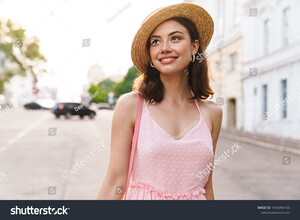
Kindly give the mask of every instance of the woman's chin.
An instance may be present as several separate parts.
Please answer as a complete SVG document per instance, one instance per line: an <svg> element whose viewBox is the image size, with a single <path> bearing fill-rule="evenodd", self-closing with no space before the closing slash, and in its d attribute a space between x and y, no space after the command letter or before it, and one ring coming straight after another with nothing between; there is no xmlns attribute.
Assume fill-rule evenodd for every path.
<svg viewBox="0 0 300 220"><path fill-rule="evenodd" d="M182 71L178 71L178 68L162 68L158 71L163 75L168 76L172 76L176 75Z"/></svg>
<svg viewBox="0 0 300 220"><path fill-rule="evenodd" d="M161 73L166 74L170 74L176 72L176 70L179 70L173 66L163 66L160 68L158 68L158 71Z"/></svg>

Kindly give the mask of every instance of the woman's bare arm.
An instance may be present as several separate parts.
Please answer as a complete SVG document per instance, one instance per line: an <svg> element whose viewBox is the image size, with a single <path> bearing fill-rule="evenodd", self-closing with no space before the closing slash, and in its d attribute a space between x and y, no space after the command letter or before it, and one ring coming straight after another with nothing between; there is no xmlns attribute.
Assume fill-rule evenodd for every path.
<svg viewBox="0 0 300 220"><path fill-rule="evenodd" d="M111 144L110 159L107 171L99 192L97 196L97 200L120 200L122 197L126 188L127 178L128 171L130 158L131 148L131 143L133 134L134 126L136 118L138 105L138 97L136 93L132 92L123 95L120 97L116 105L112 121L111 136Z"/></svg>
<svg viewBox="0 0 300 220"><path fill-rule="evenodd" d="M210 106L212 114L211 113L212 127L212 134L211 132L213 143L213 154L215 158L216 147L220 131L221 127L222 119L222 113L223 115L222 109L221 107L216 105L215 103L211 103ZM214 200L213 184L212 181L213 170L212 169L208 180L205 186L206 193L205 195L207 200Z"/></svg>

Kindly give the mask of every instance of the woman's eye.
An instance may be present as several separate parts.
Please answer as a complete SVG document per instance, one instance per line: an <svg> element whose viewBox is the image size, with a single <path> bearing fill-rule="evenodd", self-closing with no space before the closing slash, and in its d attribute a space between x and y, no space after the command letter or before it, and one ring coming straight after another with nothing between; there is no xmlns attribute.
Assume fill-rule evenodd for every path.
<svg viewBox="0 0 300 220"><path fill-rule="evenodd" d="M151 45L155 45L160 41L156 40L152 40L151 43Z"/></svg>
<svg viewBox="0 0 300 220"><path fill-rule="evenodd" d="M176 36L174 36L173 35L172 40L180 40L180 38Z"/></svg>

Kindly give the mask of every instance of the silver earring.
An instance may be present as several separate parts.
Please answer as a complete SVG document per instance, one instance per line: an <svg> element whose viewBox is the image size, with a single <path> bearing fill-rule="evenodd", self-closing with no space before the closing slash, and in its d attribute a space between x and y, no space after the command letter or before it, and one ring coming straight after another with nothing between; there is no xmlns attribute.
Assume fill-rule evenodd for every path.
<svg viewBox="0 0 300 220"><path fill-rule="evenodd" d="M185 69L184 71L185 75L188 75L189 73L188 69Z"/></svg>
<svg viewBox="0 0 300 220"><path fill-rule="evenodd" d="M151 60L150 65L153 69L154 67L155 69L155 67L152 61Z"/></svg>
<svg viewBox="0 0 300 220"><path fill-rule="evenodd" d="M195 60L195 54L193 54L191 58L191 59L192 64Z"/></svg>

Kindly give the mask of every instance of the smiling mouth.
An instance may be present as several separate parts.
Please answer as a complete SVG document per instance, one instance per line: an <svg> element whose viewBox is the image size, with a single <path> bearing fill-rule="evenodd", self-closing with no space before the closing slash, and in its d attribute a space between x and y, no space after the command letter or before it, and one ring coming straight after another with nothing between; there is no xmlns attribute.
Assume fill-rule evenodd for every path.
<svg viewBox="0 0 300 220"><path fill-rule="evenodd" d="M169 61L177 59L179 57L170 57L172 58L167 58L159 59L159 61L163 62L163 61L167 62L165 61Z"/></svg>

